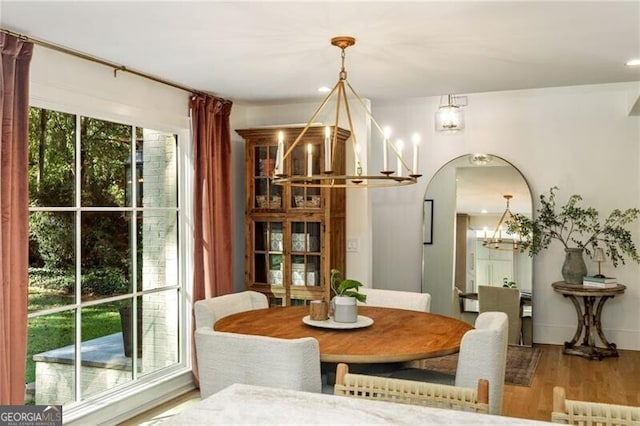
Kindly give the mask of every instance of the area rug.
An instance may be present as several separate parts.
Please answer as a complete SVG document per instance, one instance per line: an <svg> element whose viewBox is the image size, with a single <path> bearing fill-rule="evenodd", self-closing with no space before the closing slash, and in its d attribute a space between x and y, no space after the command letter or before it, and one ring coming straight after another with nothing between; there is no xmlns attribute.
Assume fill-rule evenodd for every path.
<svg viewBox="0 0 640 426"><path fill-rule="evenodd" d="M539 361L541 354L540 348L522 346L508 346L505 376L505 383L511 385L530 386L531 381ZM456 369L459 354L455 354L434 358L424 360L420 360L420 368L427 369L454 376Z"/></svg>

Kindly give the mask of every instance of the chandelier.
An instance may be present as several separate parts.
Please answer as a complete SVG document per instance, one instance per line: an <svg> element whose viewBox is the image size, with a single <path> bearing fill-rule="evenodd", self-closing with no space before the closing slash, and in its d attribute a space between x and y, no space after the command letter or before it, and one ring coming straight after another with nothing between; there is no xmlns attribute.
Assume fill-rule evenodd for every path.
<svg viewBox="0 0 640 426"><path fill-rule="evenodd" d="M519 251L520 247L520 237L518 234L510 235L508 239L505 231L505 238L503 238L503 225L507 222L513 219L513 215L510 209L510 199L513 198L512 195L507 194L502 196L506 199L506 209L499 220L491 238L487 239L486 230L483 242L483 246L489 249L505 251Z"/></svg>
<svg viewBox="0 0 640 426"><path fill-rule="evenodd" d="M361 188L398 186L414 184L421 175L418 171L418 153L420 138L416 133L412 136L413 155L411 168L402 154L404 143L399 139L394 145L390 140L391 133L388 127L382 128L376 121L362 99L357 94L347 79L347 73L345 67L346 48L355 45L355 38L348 36L340 36L331 38L331 44L341 49L341 67L338 80L297 137L287 148L281 132L278 137L273 184L299 187ZM325 154L320 173L309 172L304 175L284 175L284 163L292 154L294 149L300 142L307 131L313 124L320 113L334 96L338 97L335 102L336 108L333 131L329 125L325 129L323 149ZM348 92L383 136L383 169L376 175L364 175L360 156L360 149L354 129ZM334 162L338 160L335 154L338 141L338 129L343 110L350 133L350 140L354 155L354 172L341 175L334 174L333 170L340 170ZM395 170L389 160L389 151L396 157ZM308 156L313 155L309 151Z"/></svg>

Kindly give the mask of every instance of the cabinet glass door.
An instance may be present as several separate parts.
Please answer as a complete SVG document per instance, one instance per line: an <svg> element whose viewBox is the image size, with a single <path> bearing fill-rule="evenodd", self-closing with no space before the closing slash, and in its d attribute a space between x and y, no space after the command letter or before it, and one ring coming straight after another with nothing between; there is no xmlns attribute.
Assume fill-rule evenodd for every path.
<svg viewBox="0 0 640 426"><path fill-rule="evenodd" d="M291 227L291 282L293 286L312 286L317 287L321 285L321 258L320 253L321 239L320 230L321 226L320 222L310 222L292 222Z"/></svg>
<svg viewBox="0 0 640 426"><path fill-rule="evenodd" d="M254 224L254 233L255 237L253 259L253 266L254 282L259 285L283 286L284 282L283 222L256 221Z"/></svg>
<svg viewBox="0 0 640 426"><path fill-rule="evenodd" d="M255 148L254 156L255 155L254 169L253 173L255 197L254 204L254 208L263 209L282 209L282 187L271 183L271 179L275 170L276 146L259 146Z"/></svg>

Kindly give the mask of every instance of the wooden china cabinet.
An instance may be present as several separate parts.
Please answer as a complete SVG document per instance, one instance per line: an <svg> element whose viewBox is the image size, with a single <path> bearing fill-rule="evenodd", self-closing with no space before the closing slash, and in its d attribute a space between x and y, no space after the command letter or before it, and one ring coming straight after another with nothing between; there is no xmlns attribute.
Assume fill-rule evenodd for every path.
<svg viewBox="0 0 640 426"><path fill-rule="evenodd" d="M330 270L335 267L345 273L345 257L346 207L345 188L313 188L277 185L272 182L275 163L279 132L283 131L286 150L290 147L304 127L293 127L244 128L235 131L245 139L245 288L266 294L271 306L284 306L305 304L314 299L330 300ZM293 176L306 176L308 172L308 146L312 146L312 174L319 174L324 163L323 145L325 128L321 126L311 126L291 154L284 161L283 174ZM334 166L334 175L344 174L345 143L351 133L339 127Z"/></svg>

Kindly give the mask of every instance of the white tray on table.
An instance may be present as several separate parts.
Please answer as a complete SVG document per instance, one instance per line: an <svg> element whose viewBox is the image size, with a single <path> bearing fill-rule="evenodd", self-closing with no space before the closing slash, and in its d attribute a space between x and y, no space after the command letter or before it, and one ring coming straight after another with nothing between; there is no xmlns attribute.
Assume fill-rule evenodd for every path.
<svg viewBox="0 0 640 426"><path fill-rule="evenodd" d="M358 315L356 322L350 323L338 322L334 321L331 317L327 320L323 321L312 320L309 315L302 318L302 322L306 324L315 327L333 329L351 329L364 328L369 326L374 323L373 319L366 316Z"/></svg>

